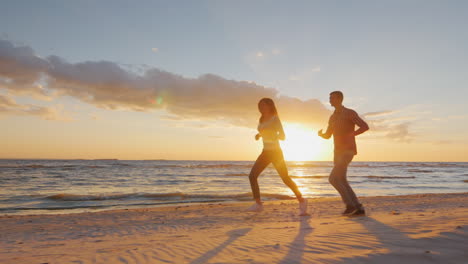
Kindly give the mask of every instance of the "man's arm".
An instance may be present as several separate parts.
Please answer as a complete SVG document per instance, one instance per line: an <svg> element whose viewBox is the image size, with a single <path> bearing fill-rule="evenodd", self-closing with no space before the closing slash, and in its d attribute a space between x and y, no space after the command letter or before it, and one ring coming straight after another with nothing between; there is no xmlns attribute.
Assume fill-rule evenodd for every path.
<svg viewBox="0 0 468 264"><path fill-rule="evenodd" d="M332 135L333 134L333 130L332 130L331 126L328 126L326 131L327 132L323 133L322 129L318 131L318 135L323 138L325 139L329 139Z"/></svg>
<svg viewBox="0 0 468 264"><path fill-rule="evenodd" d="M318 130L318 136L319 136L325 139L329 139L332 135L333 134L333 130L332 115L329 119L328 126L325 133L323 133L322 128L319 132Z"/></svg>
<svg viewBox="0 0 468 264"><path fill-rule="evenodd" d="M333 134L333 130L332 115L329 119L328 126L325 133L323 133L322 129L318 131L318 136L319 136L325 139L329 139L332 135Z"/></svg>
<svg viewBox="0 0 468 264"><path fill-rule="evenodd" d="M354 136L356 136L361 134L369 130L369 127L367 123L362 119L359 116L356 112L353 112L353 113L351 117L351 121L352 119L353 123L359 127L358 130L354 131Z"/></svg>

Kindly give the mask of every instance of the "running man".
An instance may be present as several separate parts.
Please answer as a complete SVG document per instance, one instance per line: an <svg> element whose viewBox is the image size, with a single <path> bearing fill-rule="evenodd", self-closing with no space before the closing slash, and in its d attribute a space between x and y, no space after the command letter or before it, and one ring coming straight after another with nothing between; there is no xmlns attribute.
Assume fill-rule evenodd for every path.
<svg viewBox="0 0 468 264"><path fill-rule="evenodd" d="M358 116L354 110L347 108L342 105L344 97L342 91L335 91L330 94L329 103L336 109L330 117L327 130L324 134L321 129L317 134L324 139L329 139L333 134L334 144L334 166L329 177L329 181L339 193L346 206L345 210L342 214L346 216L358 216L365 215L365 211L347 180L347 168L357 151L355 136L362 134L369 129L368 124ZM355 131L355 124L360 128Z"/></svg>

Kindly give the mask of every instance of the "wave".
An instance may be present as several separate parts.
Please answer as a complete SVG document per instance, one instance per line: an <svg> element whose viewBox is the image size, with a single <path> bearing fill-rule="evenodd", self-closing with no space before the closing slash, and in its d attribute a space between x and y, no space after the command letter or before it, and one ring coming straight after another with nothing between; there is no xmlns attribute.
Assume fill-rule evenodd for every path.
<svg viewBox="0 0 468 264"><path fill-rule="evenodd" d="M63 194L58 194L47 197L57 202L68 201L97 201L96 203L78 203L68 204L64 203L44 204L40 204L39 207L35 207L21 206L0 208L0 211L19 211L40 210L55 211L77 209L104 209L120 207L127 208L137 206L154 206L168 204L199 203L214 202L237 201L252 201L252 193L247 193L228 195L195 195L180 193L169 193L159 194L156 193L152 194L133 194L111 195L85 195ZM278 194L262 193L262 198L266 198L266 200L291 200L296 198L286 195ZM133 197L148 198L145 200L133 200L129 203L118 202L118 200L122 200L122 197ZM111 203L101 204L98 201L103 200L110 200L115 198L116 202ZM179 198L180 199L166 199L174 197Z"/></svg>
<svg viewBox="0 0 468 264"><path fill-rule="evenodd" d="M319 179L323 178L327 178L330 176L328 175L304 175L298 176L294 175L290 175L291 178L315 178Z"/></svg>
<svg viewBox="0 0 468 264"><path fill-rule="evenodd" d="M224 174L224 176L249 176L249 173L227 173L229 174Z"/></svg>
<svg viewBox="0 0 468 264"><path fill-rule="evenodd" d="M180 192L176 192L174 193L138 193L116 194L108 194L86 195L71 194L63 193L46 196L45 198L50 200L59 201L92 201L113 200L136 199L140 199L144 198L149 199L168 200L172 199L195 200L218 200L222 199L227 200L250 200L252 196L252 193L233 194L229 195L197 194L188 194ZM289 195L262 193L262 197L279 200L282 200L295 199Z"/></svg>
<svg viewBox="0 0 468 264"><path fill-rule="evenodd" d="M250 168L254 165L253 161L252 163L246 164L204 164L184 165L177 166L172 165L175 167L192 168ZM287 162L287 166L293 168L328 168L333 167L333 165L325 164L296 164L291 162Z"/></svg>
<svg viewBox="0 0 468 264"><path fill-rule="evenodd" d="M45 197L47 199L61 201L89 201L110 200L114 200L128 198L133 197L133 195L131 194L127 194L105 195L85 195L71 194L62 193L58 194L52 195Z"/></svg>
<svg viewBox="0 0 468 264"><path fill-rule="evenodd" d="M381 168L391 167L404 168L406 167L411 168L439 168L443 167L445 168L449 167L468 168L468 162L452 163L441 163L431 162L425 163L415 162L355 162L357 163L352 163L351 162L350 167L358 167ZM360 163L366 163L364 164L358 164Z"/></svg>
<svg viewBox="0 0 468 264"><path fill-rule="evenodd" d="M356 163L351 163L349 167L360 168L374 168L397 167L403 167L414 168L421 167L425 168L450 167L468 168L468 163L394 163L396 164L388 163L372 163L358 162ZM155 168L166 168L170 167L177 168L210 168L251 168L253 165L253 160L252 162L240 164L227 163L217 164L193 164L185 165L187 164L155 165L151 167ZM288 161L287 166L291 168L329 168L333 167L332 162L314 163L297 163L293 161Z"/></svg>
<svg viewBox="0 0 468 264"><path fill-rule="evenodd" d="M33 164L22 165L14 164L2 164L1 166L0 164L0 168L24 169L42 169L57 168L64 169L83 168L104 168L107 166L95 165L53 165Z"/></svg>
<svg viewBox="0 0 468 264"><path fill-rule="evenodd" d="M413 179L417 177L413 176L377 176L372 175L368 176L364 176L364 177L372 179Z"/></svg>
<svg viewBox="0 0 468 264"><path fill-rule="evenodd" d="M105 194L89 195L85 195L71 194L63 193L52 195L45 197L47 199L61 201L89 201L112 200L118 200L134 198L165 198L180 197L184 197L184 193L177 192L175 193L139 193L117 194Z"/></svg>
<svg viewBox="0 0 468 264"><path fill-rule="evenodd" d="M0 168L27 169L68 168L107 168L118 167L141 168L176 168L211 169L250 168L253 166L253 161L249 162L236 162L210 163L179 161L173 161L169 164L159 164L137 161L125 161L127 162L108 160L91 160L93 161L80 160L78 164L60 164L60 161L44 162L25 164L11 162L0 164ZM409 168L415 172L421 172L430 171L430 168L448 168L452 167L463 168L468 168L468 163L443 163L439 162L431 163L424 163L418 162L414 163L396 162L352 162L349 167L360 168L377 168L394 167ZM333 162L300 162L288 161L287 163L288 167L295 168L328 168L333 167ZM101 164L96 164L97 161Z"/></svg>
<svg viewBox="0 0 468 264"><path fill-rule="evenodd" d="M14 169L21 168L49 168L50 166L43 165L37 164L22 165L12 164L2 164L1 166L0 164L0 168L16 168Z"/></svg>
<svg viewBox="0 0 468 264"><path fill-rule="evenodd" d="M353 178L356 177L364 177L372 179L413 179L417 177L413 176L378 176L374 175L362 176L355 176L351 175L349 176ZM290 175L291 178L316 178L318 179L327 178L330 176L328 175L308 175L300 176Z"/></svg>
<svg viewBox="0 0 468 264"><path fill-rule="evenodd" d="M327 164L306 164L308 163L302 164L293 164L295 163L289 164L288 162L287 166L290 167L307 168L328 168L333 167L333 165Z"/></svg>
<svg viewBox="0 0 468 264"><path fill-rule="evenodd" d="M418 169L409 169L408 172L413 172L426 173L430 173L435 172L434 170L430 170Z"/></svg>
<svg viewBox="0 0 468 264"><path fill-rule="evenodd" d="M193 165L182 165L179 167L190 168L230 168L239 167L243 168L250 167L254 164L195 164Z"/></svg>
<svg viewBox="0 0 468 264"><path fill-rule="evenodd" d="M119 206L121 205L85 205L87 206L81 205L77 205L75 206L65 206L45 207L12 207L0 208L0 211L32 211L34 210L39 211L37 210L54 211L68 210L77 209L90 209L109 208Z"/></svg>
<svg viewBox="0 0 468 264"><path fill-rule="evenodd" d="M330 177L327 175L293 175L288 175L292 178L325 178ZM229 176L233 177L234 176L241 177L245 177L249 176L249 173L226 173L228 174L224 174L224 176Z"/></svg>

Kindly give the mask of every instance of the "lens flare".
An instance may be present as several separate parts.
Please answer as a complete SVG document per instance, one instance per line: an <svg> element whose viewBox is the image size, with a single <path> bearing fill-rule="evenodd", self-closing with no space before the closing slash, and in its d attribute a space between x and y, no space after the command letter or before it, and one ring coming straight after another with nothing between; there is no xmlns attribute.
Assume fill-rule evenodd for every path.
<svg viewBox="0 0 468 264"><path fill-rule="evenodd" d="M163 97L161 96L159 96L154 99L150 99L150 102L153 104L161 105L163 101Z"/></svg>

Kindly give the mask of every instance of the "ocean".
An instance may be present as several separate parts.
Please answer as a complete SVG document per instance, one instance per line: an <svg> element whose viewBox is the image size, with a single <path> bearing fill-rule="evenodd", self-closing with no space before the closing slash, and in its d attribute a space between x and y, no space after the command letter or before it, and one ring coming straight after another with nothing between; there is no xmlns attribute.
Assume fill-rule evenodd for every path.
<svg viewBox="0 0 468 264"><path fill-rule="evenodd" d="M166 160L0 160L0 214L49 214L98 211L98 210L123 209L193 203L244 201L252 200L248 174L254 161L190 161ZM424 162L353 162L348 171L348 179L358 196L384 196L429 193L455 193L468 191L468 163ZM332 162L287 162L289 172L305 197L333 197L339 195L328 182L328 176L332 168ZM264 200L273 200L294 199L293 193L283 183L271 164L259 178L260 189Z"/></svg>

